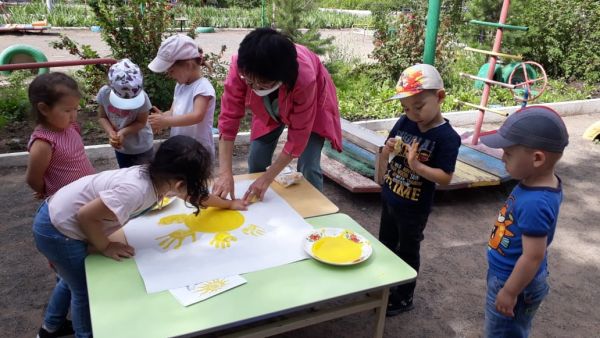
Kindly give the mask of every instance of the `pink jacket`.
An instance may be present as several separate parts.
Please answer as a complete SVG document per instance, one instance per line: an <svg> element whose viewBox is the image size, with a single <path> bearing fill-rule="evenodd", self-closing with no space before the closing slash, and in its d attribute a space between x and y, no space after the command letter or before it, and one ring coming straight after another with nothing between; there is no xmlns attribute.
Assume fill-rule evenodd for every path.
<svg viewBox="0 0 600 338"><path fill-rule="evenodd" d="M278 98L280 119L288 128L288 136L283 151L295 158L299 157L306 147L310 134L314 132L330 141L334 149L341 151L341 133L340 118L335 86L329 74L317 56L302 45L296 45L299 67L298 77L294 87L289 93L286 85L282 84L279 90ZM224 140L233 141L239 129L240 121L243 117L247 108L252 112L251 140L257 139L278 127L279 123L271 118L264 105L263 98L255 94L252 90L238 74L236 54L232 59L221 102L221 110L218 121L218 126L221 136Z"/></svg>

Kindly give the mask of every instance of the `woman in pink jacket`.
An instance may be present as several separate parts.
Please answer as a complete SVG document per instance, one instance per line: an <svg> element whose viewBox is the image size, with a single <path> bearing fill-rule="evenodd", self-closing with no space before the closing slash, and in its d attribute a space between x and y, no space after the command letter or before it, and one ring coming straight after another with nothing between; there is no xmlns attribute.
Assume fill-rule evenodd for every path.
<svg viewBox="0 0 600 338"><path fill-rule="evenodd" d="M335 87L329 74L316 55L303 46L294 44L289 38L272 29L266 28L259 28L247 35L240 45L237 56L233 57L221 102L221 111L218 122L220 134L219 149L219 174L213 186L213 193L225 198L229 195L234 198L234 187L232 171L233 144L246 109L252 111L251 142L248 163L250 173L266 172L253 182L244 196L244 200L249 201L255 198L262 199L270 184L281 170L295 158L299 158L297 168L317 189L322 190L323 180L320 165L320 155L325 139L329 140L334 149L341 151L341 132L339 111ZM288 127L287 140L282 151L272 164L272 158L279 138L285 127Z"/></svg>

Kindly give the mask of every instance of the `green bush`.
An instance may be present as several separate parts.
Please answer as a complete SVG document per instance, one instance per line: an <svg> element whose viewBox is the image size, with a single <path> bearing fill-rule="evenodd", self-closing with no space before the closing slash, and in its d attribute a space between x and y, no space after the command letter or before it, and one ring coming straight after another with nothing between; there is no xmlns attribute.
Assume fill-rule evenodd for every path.
<svg viewBox="0 0 600 338"><path fill-rule="evenodd" d="M32 76L31 71L21 70L17 71L13 71L8 78L8 86L0 86L0 127L3 127L7 123L15 121L23 120L26 118L30 108L27 91L28 83Z"/></svg>
<svg viewBox="0 0 600 338"><path fill-rule="evenodd" d="M378 71L371 73L379 80L385 80L396 81L403 70L417 63L422 63L424 48L426 17L426 12L424 8L416 9L412 12L406 13L390 12L388 8L374 11L375 33L374 37L376 46L371 55L378 63L376 67ZM449 32L450 20L446 17L442 17L437 38L435 65L440 72L444 71L453 56L454 35Z"/></svg>
<svg viewBox="0 0 600 338"><path fill-rule="evenodd" d="M107 76L108 66L96 64L97 65L85 65L84 68L76 71L72 74L79 84L83 97L84 102L90 102L94 100L98 91L107 82ZM60 40L50 42L50 46L56 49L66 50L72 55L77 56L82 59L88 59L99 58L98 53L92 49L90 45L79 45L67 36L62 34L60 36Z"/></svg>
<svg viewBox="0 0 600 338"><path fill-rule="evenodd" d="M179 16L187 17L192 22L201 23L202 26L210 26L220 28L254 28L262 26L262 10L260 5L252 6L244 1L226 1L230 4L217 3L219 7L223 6L228 8L220 8L209 6L200 6L193 1L188 1L189 4L180 4L169 9L165 5L164 7L169 19L165 28L178 28L176 23L172 18ZM24 5L8 7L12 22L28 23L48 18L48 23L54 26L79 26L88 27L94 25L100 25L94 10L89 6L82 4L60 3L56 4L52 12L48 14L44 4L40 2ZM370 25L370 17L359 17L354 15L341 13L325 12L314 9L302 13L300 27L333 28L348 28L358 25ZM151 8L161 4L166 4L164 0L151 2L134 0L132 1L121 1L117 4L131 8L133 3L146 2ZM271 25L272 11L271 0L266 7L265 25ZM94 2L108 2L103 0L90 0L90 6ZM4 18L0 16L0 24L7 23Z"/></svg>
<svg viewBox="0 0 600 338"><path fill-rule="evenodd" d="M408 6L409 1L405 0L381 0L377 1L367 0L318 0L318 7L325 8L345 9L358 10L371 10L375 8L384 6L388 8L393 9L399 10L403 8Z"/></svg>
<svg viewBox="0 0 600 338"><path fill-rule="evenodd" d="M502 51L506 53L521 54L527 59L541 63L546 70L549 76L597 83L600 82L600 54L597 49L600 44L600 1L565 0L561 1L547 0L532 1L522 0L512 1L507 24L529 26L529 32L510 31L506 30L502 42ZM497 22L500 14L501 2L490 0L470 0L468 18L473 19ZM464 28L463 35L471 44L477 42L486 44L487 49L491 48L495 30L478 26L469 25Z"/></svg>
<svg viewBox="0 0 600 338"><path fill-rule="evenodd" d="M132 0L125 2L121 0L91 0L89 4L102 28L102 37L111 49L113 57L117 59L128 58L139 66L144 71L144 88L153 104L163 110L169 109L172 101L172 95L175 84L173 80L168 79L163 75L150 72L146 67L156 55L164 36L163 34L167 29L171 21L167 6L169 2L164 0L151 2L140 0Z"/></svg>

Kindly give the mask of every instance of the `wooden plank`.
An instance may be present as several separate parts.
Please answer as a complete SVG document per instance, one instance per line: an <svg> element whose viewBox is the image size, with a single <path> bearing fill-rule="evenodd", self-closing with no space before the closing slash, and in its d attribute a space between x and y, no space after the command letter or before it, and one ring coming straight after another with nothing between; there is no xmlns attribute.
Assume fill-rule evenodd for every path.
<svg viewBox="0 0 600 338"><path fill-rule="evenodd" d="M503 150L501 149L490 148L486 146L480 142L476 145L473 145L472 142L473 130L471 129L456 127L452 128L460 135L463 146L466 146L496 158L501 159L503 155Z"/></svg>
<svg viewBox="0 0 600 338"><path fill-rule="evenodd" d="M380 135L373 131L364 127L350 122L344 119L341 119L342 136L350 141L355 144L377 155L381 150L387 137Z"/></svg>
<svg viewBox="0 0 600 338"><path fill-rule="evenodd" d="M328 157L324 153L321 156L321 168L324 175L354 193L361 193L380 192L382 187L374 181L346 168L343 164Z"/></svg>
<svg viewBox="0 0 600 338"><path fill-rule="evenodd" d="M375 172L375 182L380 185L383 183L383 178L387 170L387 168L389 161L389 154L383 152L383 148L382 151L376 155L375 164L374 162Z"/></svg>
<svg viewBox="0 0 600 338"><path fill-rule="evenodd" d="M463 145L459 149L458 160L467 164L496 176L502 181L508 180L510 176L506 170L504 165L502 161L497 158L483 153L476 150Z"/></svg>
<svg viewBox="0 0 600 338"><path fill-rule="evenodd" d="M317 310L314 312L309 312L278 320L274 322L251 328L242 330L229 334L220 336L224 338L259 338L268 337L279 334L302 328L327 321L374 309L379 310L384 312L387 307L387 297L385 307L383 309L381 298L376 298L372 296L367 297L350 303L337 306L330 309ZM384 322L381 325L381 331L377 325L375 337L380 338L382 337Z"/></svg>
<svg viewBox="0 0 600 338"><path fill-rule="evenodd" d="M295 210L304 218L320 216L337 213L340 209L322 193L314 187L304 177L299 183L285 187L276 182L271 183L270 187L281 197ZM254 180L264 173L255 173L253 174L246 174L233 176L235 180ZM236 191L236 197L241 198L245 192L243 191Z"/></svg>
<svg viewBox="0 0 600 338"><path fill-rule="evenodd" d="M463 162L457 160L454 174L451 183L445 186L439 185L435 186L437 190L454 190L474 187L500 185L501 181L499 177L478 169Z"/></svg>

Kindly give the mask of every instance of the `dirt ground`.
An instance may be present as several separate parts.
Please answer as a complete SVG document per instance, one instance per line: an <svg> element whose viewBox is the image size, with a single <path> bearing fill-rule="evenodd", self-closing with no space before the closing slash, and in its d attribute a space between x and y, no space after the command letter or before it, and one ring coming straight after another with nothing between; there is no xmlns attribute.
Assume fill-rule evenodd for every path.
<svg viewBox="0 0 600 338"><path fill-rule="evenodd" d="M482 333L486 264L486 242L497 214L512 184L500 186L448 192L437 194L435 208L430 217L421 251L422 264L416 292L415 310L386 320L385 337L480 337ZM600 229L598 225L600 199L597 186L600 176L600 146L584 140L580 137L587 126L600 119L600 114L572 116L565 118L571 137L569 146L558 167L558 174L562 177L565 196L554 241L549 250L551 292L539 311L533 326L533 337L590 337L598 335L600 293L596 290L600 277ZM37 206L24 182L24 167L14 167L0 170L0 337L33 337L41 321L45 305L54 284L54 277L43 258L34 247L31 234L32 218ZM377 236L380 205L378 194L351 194L330 181L325 181L324 194L371 233ZM281 337L367 337L371 335L375 315L370 312L350 316L281 335ZM236 173L245 173L246 149L241 148L236 151L235 163ZM117 167L113 158L94 162L96 169L103 170Z"/></svg>

